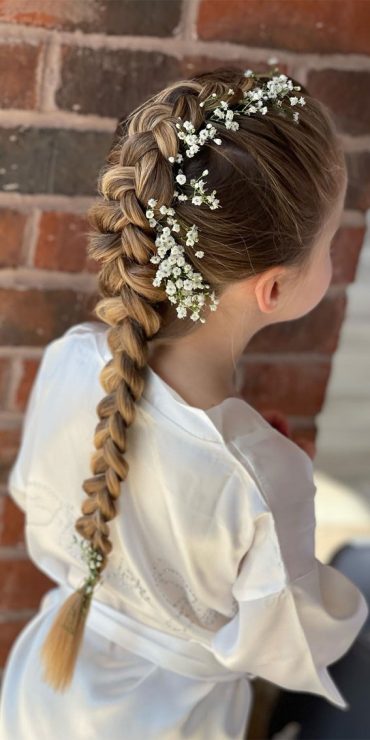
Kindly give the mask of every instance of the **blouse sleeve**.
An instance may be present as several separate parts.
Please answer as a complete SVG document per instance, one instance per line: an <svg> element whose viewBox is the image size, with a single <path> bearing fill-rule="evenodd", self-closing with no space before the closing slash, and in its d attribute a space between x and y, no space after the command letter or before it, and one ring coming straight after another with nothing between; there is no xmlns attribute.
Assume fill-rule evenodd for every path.
<svg viewBox="0 0 370 740"><path fill-rule="evenodd" d="M330 676L328 666L343 656L351 646L367 618L369 611L365 597L355 584L335 568L318 560L315 556L315 539L314 495L302 501L304 516L300 519L298 513L301 507L295 508L295 518L290 520L281 542L278 537L279 529L274 515L268 506L255 517L253 541L240 563L237 577L231 589L238 606L235 616L215 633L212 639L212 652L221 663L232 670L249 673L289 690L307 692L320 695L342 709L348 709L349 705ZM290 487L290 497L294 503L294 494ZM292 567L286 562L290 559L294 562Z"/></svg>
<svg viewBox="0 0 370 740"><path fill-rule="evenodd" d="M68 344L65 339L78 329L80 325L70 327L63 335L50 341L44 349L34 381L32 386L23 418L20 443L16 458L11 468L7 482L10 495L21 509L26 513L26 507L30 481L34 472L34 462L36 457L44 454L47 448L45 444L55 433L53 428L51 408L53 404L53 412L55 416L56 400L62 391L62 383L67 375L67 361L71 364L68 354ZM55 389L58 385L58 393ZM44 443L40 444L43 439Z"/></svg>
<svg viewBox="0 0 370 740"><path fill-rule="evenodd" d="M11 468L7 481L9 493L18 506L26 513L26 492L27 486L33 454L32 453L35 443L37 426L40 420L41 412L45 397L45 386L47 357L51 344L45 348L32 386L23 418L20 443L16 458Z"/></svg>

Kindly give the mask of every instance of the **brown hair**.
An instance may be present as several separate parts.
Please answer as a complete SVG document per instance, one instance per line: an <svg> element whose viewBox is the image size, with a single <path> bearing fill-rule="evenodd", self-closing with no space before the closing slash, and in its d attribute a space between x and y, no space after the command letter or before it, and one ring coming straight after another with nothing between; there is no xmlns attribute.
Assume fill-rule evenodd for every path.
<svg viewBox="0 0 370 740"><path fill-rule="evenodd" d="M90 210L90 220L93 227L88 250L90 256L102 263L98 278L102 296L93 312L110 327L108 341L113 357L101 371L99 379L106 393L96 408L99 421L96 426L91 466L93 476L83 481L82 486L87 495L75 525L77 531L102 557L100 570L104 570L112 547L107 523L116 516L121 484L128 474L128 465L125 460L126 430L134 421L136 404L144 390L149 341L153 338L170 340L198 328L190 318L179 319L163 288L152 286L157 266L149 261L156 251L154 230L149 224L145 212L150 197L157 199L157 207L171 205L175 187L173 167L167 158L180 152L176 126L179 117L192 122L196 130L204 124L207 113L199 104L213 93L228 100L230 107L250 88L250 79L240 70L223 68L171 84L138 107L119 126L107 163L101 170L99 188L103 196ZM299 124L270 109L266 115L238 115L239 130L234 131L213 120L223 144L219 147L210 139L193 158L184 157L182 167L188 182L208 168L207 193L215 189L222 208L212 210L205 204L194 206L190 200L175 203L176 216L181 226L199 226L198 248L204 251L203 259L197 258L192 248L184 245L187 258L219 297L229 284L281 264L304 267L311 253L311 249L339 195L345 163L344 156L328 109L312 97L301 83L293 79L295 85L299 85L307 103L299 109ZM56 690L63 690L71 681L91 597L80 588L64 602L44 644L42 655L47 672L47 680ZM235 97L226 97L230 86L235 90Z"/></svg>

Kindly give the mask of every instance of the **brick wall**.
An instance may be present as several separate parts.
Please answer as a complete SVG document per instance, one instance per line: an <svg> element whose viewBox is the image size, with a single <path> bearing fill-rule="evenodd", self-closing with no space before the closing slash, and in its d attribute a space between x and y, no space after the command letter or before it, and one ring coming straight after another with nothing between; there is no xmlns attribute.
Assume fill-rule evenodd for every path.
<svg viewBox="0 0 370 740"><path fill-rule="evenodd" d="M370 206L370 57L370 3L347 0L116 0L0 0L0 242L0 394L1 398L0 427L0 584L1 600L0 665L4 664L11 643L38 607L41 594L54 584L31 564L24 547L24 517L7 494L7 476L18 449L24 410L44 345L77 322L90 319L95 299L97 265L86 257L84 212L93 199L97 172L110 145L117 119L168 82L225 63L265 70L267 61L274 57L281 70L296 77L331 108L345 146L349 175L349 185L342 225L334 245L334 275L328 294L310 314L292 323L270 326L254 338L240 364L243 382L245 365L245 398L258 407L276 405L288 414L297 435L315 437L315 416L321 408L346 306L346 287L354 278L365 229L364 211Z"/></svg>

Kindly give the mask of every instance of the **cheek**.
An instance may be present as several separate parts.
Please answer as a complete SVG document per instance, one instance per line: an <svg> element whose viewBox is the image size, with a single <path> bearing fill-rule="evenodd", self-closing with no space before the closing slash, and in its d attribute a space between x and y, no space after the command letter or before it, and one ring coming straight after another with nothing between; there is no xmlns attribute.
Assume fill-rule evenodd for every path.
<svg viewBox="0 0 370 740"><path fill-rule="evenodd" d="M316 274L316 278L314 281L314 291L316 294L316 304L322 299L326 292L331 282L333 271L332 260L329 252L328 251L321 264L320 268Z"/></svg>
<svg viewBox="0 0 370 740"><path fill-rule="evenodd" d="M332 264L330 255L328 252L312 272L301 292L301 315L303 315L314 309L316 306L322 299L326 293L332 278Z"/></svg>

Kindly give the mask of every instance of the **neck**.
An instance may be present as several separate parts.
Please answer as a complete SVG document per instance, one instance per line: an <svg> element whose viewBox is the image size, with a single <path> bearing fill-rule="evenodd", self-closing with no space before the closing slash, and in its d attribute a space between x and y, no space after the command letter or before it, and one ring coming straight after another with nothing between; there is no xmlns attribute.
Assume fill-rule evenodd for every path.
<svg viewBox="0 0 370 740"><path fill-rule="evenodd" d="M251 338L261 326L256 324L252 326L247 326L241 322L238 329L233 325L233 333L219 307L220 313L211 312L206 322L186 336L170 340L152 340L149 344L148 364L158 375L192 406L205 409L222 402L225 398L237 396L236 379L237 363Z"/></svg>

